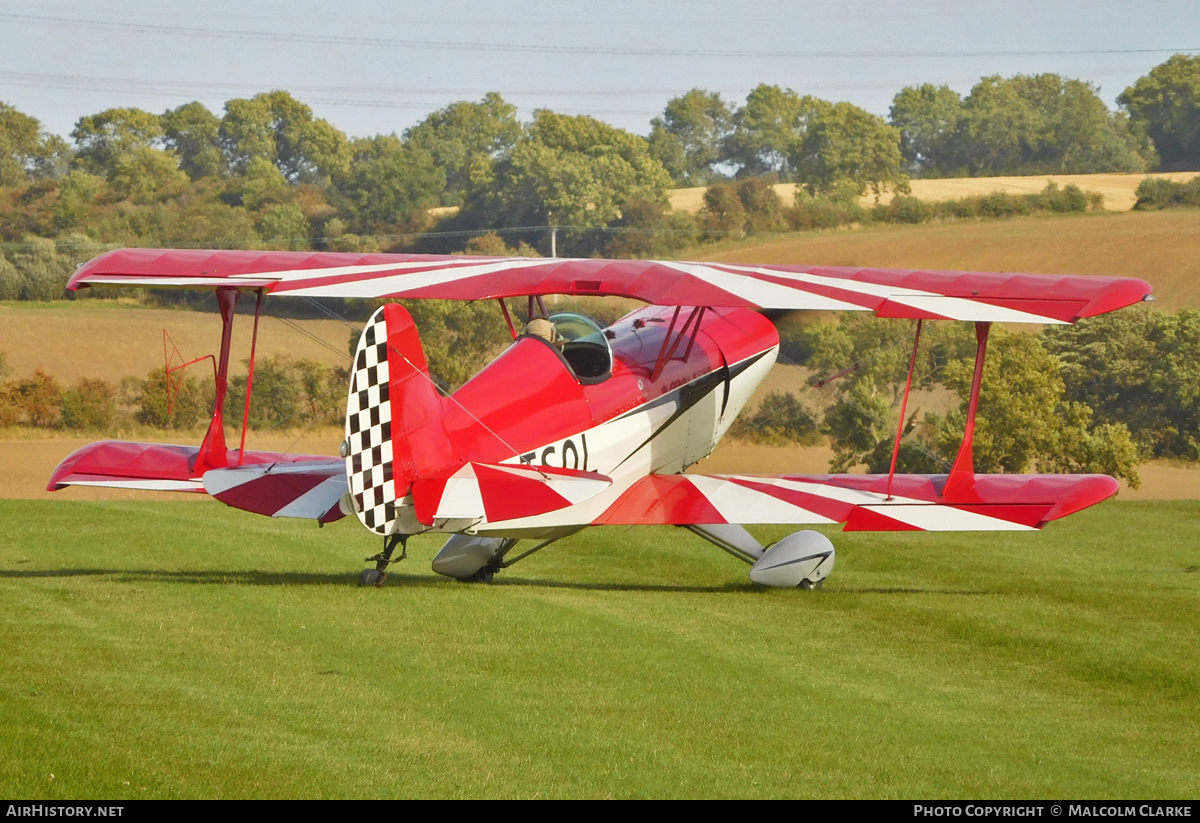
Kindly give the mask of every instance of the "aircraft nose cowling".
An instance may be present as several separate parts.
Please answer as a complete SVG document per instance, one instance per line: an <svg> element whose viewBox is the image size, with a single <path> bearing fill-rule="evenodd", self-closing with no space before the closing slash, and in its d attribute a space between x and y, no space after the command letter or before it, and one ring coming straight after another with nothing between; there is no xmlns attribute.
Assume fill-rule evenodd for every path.
<svg viewBox="0 0 1200 823"><path fill-rule="evenodd" d="M835 558L834 546L826 536L811 530L804 530L789 535L771 546L750 570L750 577L753 582L766 586L792 588L804 585L811 587L822 582L832 570Z"/></svg>

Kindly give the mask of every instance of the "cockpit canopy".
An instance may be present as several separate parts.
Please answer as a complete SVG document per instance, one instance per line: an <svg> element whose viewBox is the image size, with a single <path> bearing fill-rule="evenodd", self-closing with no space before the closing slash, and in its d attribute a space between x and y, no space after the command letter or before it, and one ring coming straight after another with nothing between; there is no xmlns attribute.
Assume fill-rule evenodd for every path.
<svg viewBox="0 0 1200 823"><path fill-rule="evenodd" d="M595 384L604 381L611 375L613 360L608 340L599 324L585 315L568 312L550 314L546 320L553 324L554 330L552 345L561 356L581 384ZM535 335L542 339L547 339L540 331Z"/></svg>

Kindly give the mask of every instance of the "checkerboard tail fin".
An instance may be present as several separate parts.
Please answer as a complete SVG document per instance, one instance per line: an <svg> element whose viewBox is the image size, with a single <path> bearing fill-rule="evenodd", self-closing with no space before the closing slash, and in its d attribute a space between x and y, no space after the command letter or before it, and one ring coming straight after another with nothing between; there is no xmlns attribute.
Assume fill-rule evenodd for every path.
<svg viewBox="0 0 1200 823"><path fill-rule="evenodd" d="M346 465L349 488L359 520L369 529L380 534L391 534L397 526L397 501L404 498L415 478L436 473L454 458L444 423L444 400L431 378L416 326L410 314L400 304L389 304L377 310L365 327L356 351L347 405L346 430L347 449Z"/></svg>

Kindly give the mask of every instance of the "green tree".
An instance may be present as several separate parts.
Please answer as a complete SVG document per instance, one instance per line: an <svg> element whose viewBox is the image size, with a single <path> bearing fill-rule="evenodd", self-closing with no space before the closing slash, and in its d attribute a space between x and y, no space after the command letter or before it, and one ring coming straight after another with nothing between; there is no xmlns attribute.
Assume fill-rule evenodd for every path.
<svg viewBox="0 0 1200 823"><path fill-rule="evenodd" d="M731 427L730 435L735 438L771 444L801 443L811 445L819 441L818 423L794 393L773 391L767 394L754 412L741 414Z"/></svg>
<svg viewBox="0 0 1200 823"><path fill-rule="evenodd" d="M663 164L677 184L684 186L705 185L721 177L713 168L720 160L723 146L733 129L733 114L731 106L722 99L719 93L693 89L686 94L669 100L662 116L651 120L652 131L648 139L652 156Z"/></svg>
<svg viewBox="0 0 1200 823"><path fill-rule="evenodd" d="M59 231L68 231L85 227L102 204L106 191L106 181L102 178L77 169L69 172L58 180L58 196L52 205L54 228Z"/></svg>
<svg viewBox="0 0 1200 823"><path fill-rule="evenodd" d="M857 465L869 462L873 455L895 435L896 421L889 399L878 390L873 379L867 374L853 382L848 391L825 412L821 430L828 438L835 455L830 462L831 472L844 472Z"/></svg>
<svg viewBox="0 0 1200 823"><path fill-rule="evenodd" d="M437 163L431 153L410 143L404 144L395 135L379 136L352 141L353 159L349 173L334 180L343 214L347 214L357 232L386 231L391 227L410 222L417 213L437 205L446 183L446 170Z"/></svg>
<svg viewBox="0 0 1200 823"><path fill-rule="evenodd" d="M1042 333L1048 350L1061 359L1066 399L1090 406L1098 423L1126 425L1143 451L1156 457L1200 458L1200 311L1185 310L1173 315L1161 313L1145 305L1079 321L1074 327L1051 327Z"/></svg>
<svg viewBox="0 0 1200 823"><path fill-rule="evenodd" d="M904 192L908 190L907 177L903 170L899 130L886 124L883 119L849 103L841 102L814 117L792 160L800 181L813 193L861 196L870 188L878 198L885 189Z"/></svg>
<svg viewBox="0 0 1200 823"><path fill-rule="evenodd" d="M1117 98L1118 103L1129 112L1135 126L1146 129L1164 166L1177 167L1200 168L1200 56L1177 54L1142 77Z"/></svg>
<svg viewBox="0 0 1200 823"><path fill-rule="evenodd" d="M1007 79L996 76L982 78L964 102L959 150L966 168L973 174L1077 173L1142 170L1153 158L1153 154L1123 116L1110 112L1100 99L1094 85L1054 74L1020 75Z"/></svg>
<svg viewBox="0 0 1200 823"><path fill-rule="evenodd" d="M145 149L153 149L161 142L164 132L161 118L157 115L135 108L112 108L96 114L80 118L70 135L76 142L75 166L84 171L111 179L118 158Z"/></svg>
<svg viewBox="0 0 1200 823"><path fill-rule="evenodd" d="M259 211L274 203L285 200L288 181L277 166L264 157L253 157L248 161L240 178L230 187L230 193L236 193L240 199L240 204L251 211Z"/></svg>
<svg viewBox="0 0 1200 823"><path fill-rule="evenodd" d="M226 164L219 142L221 120L201 103L191 102L164 113L161 117L166 145L179 159L179 167L194 180L204 177L218 175L224 171Z"/></svg>
<svg viewBox="0 0 1200 823"><path fill-rule="evenodd" d="M793 160L798 147L804 142L810 124L818 116L831 108L833 104L810 96L801 96L792 90L762 84L751 91L744 106L738 109L733 118L733 130L726 141L721 160L738 166L738 177L755 177L773 174L780 180L792 180L794 171Z"/></svg>
<svg viewBox="0 0 1200 823"><path fill-rule="evenodd" d="M61 299L74 266L71 262L58 254L54 241L47 238L28 236L22 242L13 256L13 263L22 278L21 300L44 301Z"/></svg>
<svg viewBox="0 0 1200 823"><path fill-rule="evenodd" d="M294 203L281 203L273 206L260 217L255 226L257 232L271 247L288 250L302 250L311 248L310 224L302 209Z"/></svg>
<svg viewBox="0 0 1200 823"><path fill-rule="evenodd" d="M507 345L511 342L511 337L501 313L493 301L482 301L464 304L458 301L428 300L401 301L412 316L421 334L421 340L432 375L452 388L458 387L476 373Z"/></svg>
<svg viewBox="0 0 1200 823"><path fill-rule="evenodd" d="M904 88L894 97L890 112L890 124L900 130L900 149L911 173L916 176L950 176L960 164L958 148L958 131L963 117L961 96L946 85L923 84Z"/></svg>
<svg viewBox="0 0 1200 823"><path fill-rule="evenodd" d="M985 365L974 438L974 463L976 472L1022 473L1035 467L1044 471L1102 471L1128 480L1135 488L1141 482L1136 470L1137 455L1127 427L1120 423L1091 428L1092 410L1085 404L1064 400L1065 387L1058 358L1048 352L1034 335L1005 333L999 328L992 333ZM936 439L940 452L949 459L957 452L963 433L974 363L964 358L945 367L944 382L961 397L962 407L938 421Z"/></svg>
<svg viewBox="0 0 1200 823"><path fill-rule="evenodd" d="M480 103L457 102L432 114L405 133L405 140L413 151L411 156L415 158L430 157L433 166L444 173L444 188L441 192L441 205L458 206L464 205L470 189L472 169L478 165L488 167L511 150L521 134L521 126L516 116L516 107L504 101L499 93L486 94ZM422 170L418 175L428 184L428 171Z"/></svg>
<svg viewBox="0 0 1200 823"><path fill-rule="evenodd" d="M620 218L612 223L611 227L618 230L606 246L604 254L608 257L639 259L669 257L695 243L698 235L696 219L686 212L670 212L659 203L645 200L631 199L623 205Z"/></svg>
<svg viewBox="0 0 1200 823"><path fill-rule="evenodd" d="M141 203L177 196L187 184L188 176L179 169L177 159L168 152L149 147L138 147L117 156L113 162L109 175L110 190L115 197Z"/></svg>
<svg viewBox="0 0 1200 823"><path fill-rule="evenodd" d="M44 133L38 120L5 103L0 103L0 186L16 186L24 184L28 179L49 176L68 154L67 144L59 138Z"/></svg>
<svg viewBox="0 0 1200 823"><path fill-rule="evenodd" d="M22 295L23 278L15 266L0 254L0 300L20 300ZM6 377L6 369L0 369L0 378ZM0 360L0 365L4 365L4 361Z"/></svg>
<svg viewBox="0 0 1200 823"><path fill-rule="evenodd" d="M1048 171L1070 174L1139 171L1146 167L1146 160L1141 156L1133 134L1129 131L1124 115L1111 112L1100 98L1095 86L1084 81L1063 78L1055 74L1019 75L1008 81L1016 86L1018 93L1042 117L1044 130L1024 165L1031 170Z"/></svg>
<svg viewBox="0 0 1200 823"><path fill-rule="evenodd" d="M351 156L350 147L345 135L326 121L314 118L311 108L284 91L274 91L257 95L250 99L236 99L227 101L219 132L219 139L234 173L244 173L253 159L264 159L275 165L289 182L323 182L326 178L348 172Z"/></svg>
<svg viewBox="0 0 1200 823"><path fill-rule="evenodd" d="M671 179L661 164L650 156L646 140L586 116L565 116L541 109L508 158L497 163L492 177L476 168L475 182L483 189L481 197L472 204L472 209L481 216L485 225L502 226L558 225L573 227L603 227L620 218L624 204L633 200L644 200L664 206Z"/></svg>
<svg viewBox="0 0 1200 823"><path fill-rule="evenodd" d="M700 226L710 239L736 239L746 234L751 235L783 231L788 228L782 204L774 189L774 177L762 178L750 178L739 181L725 181L712 185L706 190L698 217Z"/></svg>
<svg viewBox="0 0 1200 823"><path fill-rule="evenodd" d="M76 142L75 166L79 171L103 177L110 183L112 195L118 199L143 202L175 196L187 182L187 176L179 170L178 161L174 154L159 148L164 136L162 119L157 115L135 108L112 109L81 118L71 135Z"/></svg>

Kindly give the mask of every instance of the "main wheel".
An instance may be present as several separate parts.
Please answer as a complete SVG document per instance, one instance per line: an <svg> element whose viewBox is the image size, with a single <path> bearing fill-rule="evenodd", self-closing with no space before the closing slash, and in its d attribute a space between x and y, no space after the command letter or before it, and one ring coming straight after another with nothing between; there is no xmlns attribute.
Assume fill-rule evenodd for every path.
<svg viewBox="0 0 1200 823"><path fill-rule="evenodd" d="M379 587L382 583L384 577L383 573L375 569L366 569L360 574L359 583L359 587L366 587L370 586Z"/></svg>

